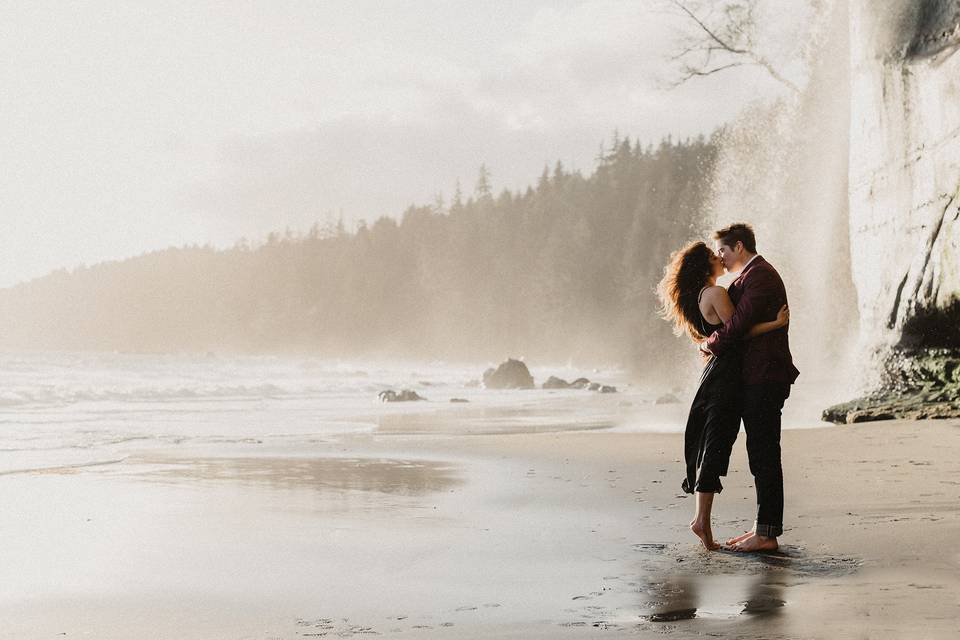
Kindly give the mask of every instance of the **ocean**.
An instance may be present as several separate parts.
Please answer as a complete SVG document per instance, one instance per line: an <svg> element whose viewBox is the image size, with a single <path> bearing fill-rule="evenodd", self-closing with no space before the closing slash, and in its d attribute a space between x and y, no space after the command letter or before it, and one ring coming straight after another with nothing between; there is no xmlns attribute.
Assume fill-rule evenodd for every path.
<svg viewBox="0 0 960 640"><path fill-rule="evenodd" d="M253 444L289 451L311 442L364 433L401 436L412 433L435 436L490 433L604 429L620 431L682 432L693 389L642 389L631 383L628 372L618 368L579 368L572 365L529 367L538 386L551 375L570 380L582 377L617 387L618 393L602 394L585 390L487 390L478 384L484 370L496 363L396 362L345 361L302 356L155 355L107 353L0 354L0 474L104 464L122 459L132 451L142 452L176 445L184 449L201 447L214 454ZM822 426L817 411L829 401L823 384L799 384L785 411L785 427ZM425 401L382 403L377 396L386 389L416 391ZM669 393L677 402L661 401Z"/></svg>

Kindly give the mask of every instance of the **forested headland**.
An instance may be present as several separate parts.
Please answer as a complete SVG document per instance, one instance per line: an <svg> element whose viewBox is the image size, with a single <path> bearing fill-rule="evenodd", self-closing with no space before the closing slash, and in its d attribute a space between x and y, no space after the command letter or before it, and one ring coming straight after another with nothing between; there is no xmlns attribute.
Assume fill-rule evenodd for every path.
<svg viewBox="0 0 960 640"><path fill-rule="evenodd" d="M192 246L166 249L119 261L61 271L0 291L0 347L10 350L97 350L150 352L306 352L339 357L400 357L497 360L509 355L554 362L612 362L653 368L690 350L690 343L673 337L669 326L657 317L654 289L670 252L699 233L717 153L717 136L647 145L616 136L600 154L595 170L588 177L556 164L525 190L493 192L489 173L483 168L471 195L456 193L449 201L410 207L398 218L384 217L347 232L343 225L314 226L308 233L273 234L255 247L243 242L230 249Z"/></svg>

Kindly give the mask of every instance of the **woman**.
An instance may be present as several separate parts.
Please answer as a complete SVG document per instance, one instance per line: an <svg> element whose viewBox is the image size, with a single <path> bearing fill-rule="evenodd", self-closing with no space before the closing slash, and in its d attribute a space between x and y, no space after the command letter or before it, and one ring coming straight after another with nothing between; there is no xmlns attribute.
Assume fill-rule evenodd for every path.
<svg viewBox="0 0 960 640"><path fill-rule="evenodd" d="M740 353L733 349L721 357L711 357L705 365L697 392L691 407L685 431L685 458L687 470L682 486L685 493L696 493L696 513L689 526L708 550L720 549L712 536L711 513L714 494L722 491L720 477L726 475L731 449L739 431L740 415L741 370ZM722 260L702 242L693 242L673 254L658 288L662 317L673 322L675 335L686 333L698 345L731 318L735 309L725 288L716 285L716 281L724 272ZM789 322L789 310L784 305L775 320L754 325L747 335L747 339L781 328Z"/></svg>

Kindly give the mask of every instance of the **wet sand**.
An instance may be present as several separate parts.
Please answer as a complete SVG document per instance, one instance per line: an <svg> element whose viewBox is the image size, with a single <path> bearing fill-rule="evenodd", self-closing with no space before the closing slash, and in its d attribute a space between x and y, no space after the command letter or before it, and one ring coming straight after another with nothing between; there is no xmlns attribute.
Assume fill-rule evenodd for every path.
<svg viewBox="0 0 960 640"><path fill-rule="evenodd" d="M843 638L888 637L954 638L960 619L960 421L878 423L784 432L787 520L781 553L749 556L701 551L687 528L693 500L680 492L682 435L595 431L449 435L393 424L388 431L301 442L295 445L253 439L227 445L128 449L115 463L14 473L1 476L5 506L0 525L5 580L0 583L1 638L295 638L381 636L401 638L542 638L647 637ZM751 524L755 503L741 434L713 523L718 537L732 536Z"/></svg>

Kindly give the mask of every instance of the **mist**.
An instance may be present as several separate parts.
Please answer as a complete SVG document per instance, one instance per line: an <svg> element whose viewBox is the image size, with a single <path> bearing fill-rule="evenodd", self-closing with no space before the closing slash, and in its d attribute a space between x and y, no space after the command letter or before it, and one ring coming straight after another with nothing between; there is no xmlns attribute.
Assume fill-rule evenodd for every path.
<svg viewBox="0 0 960 640"><path fill-rule="evenodd" d="M710 134L755 95L775 95L779 89L761 73L748 68L678 88L669 87L673 72L665 61L683 24L654 0L647 2L554 2L486 7L467 2L297 2L249 4L226 12L218 3L167 3L155 6L119 7L102 3L5 5L0 29L4 84L0 197L5 232L0 239L0 286L13 285L53 271L121 259L164 248L194 244L228 248L241 238L262 242L271 231L307 231L314 222L343 217L349 230L384 215L398 217L409 205L431 203L440 192L449 201L459 180L468 194L481 163L490 169L495 190L521 190L536 181L544 165L562 161L568 169L592 173L600 144L615 131L653 145L668 134L678 138ZM793 3L782 2L777 23L789 26Z"/></svg>
<svg viewBox="0 0 960 640"><path fill-rule="evenodd" d="M53 84L51 99L75 98L77 109L20 112L43 140L30 154L8 157L12 175L28 176L35 161L58 180L57 189L24 179L7 192L11 232L4 236L7 289L0 291L2 349L155 353L305 353L325 356L499 361L509 355L556 363L615 363L659 384L685 381L696 352L658 317L654 288L672 251L736 219L755 223L771 258L791 254L792 238L770 232L786 201L833 237L845 221L839 181L824 203L802 198L821 187L814 174L801 184L787 170L799 153L829 176L842 176L842 144L829 151L838 161L828 166L816 160L835 132L827 132L810 152L807 133L842 116L809 97L797 98L762 70L749 66L679 84L671 56L690 34L691 24L664 2L627 2L526 4L505 12L400 3L378 11L371 5L285 5L273 13L256 4L219 22L215 6L109 10L81 6L55 19L43 49L25 45L10 54L35 56L40 74L86 78L85 83ZM757 16L759 43L798 86L817 75L816 41L827 40L823 9L770 4ZM790 258L783 265L810 337L828 327L842 342L849 318L825 318L814 309L823 273ZM48 9L14 15L23 35L39 27ZM755 114L778 123L758 137ZM94 48L90 39L116 32L124 36ZM34 142L9 131L12 148Z"/></svg>
<svg viewBox="0 0 960 640"><path fill-rule="evenodd" d="M946 549L956 538L955 472L960 458L960 269L960 154L960 0L535 0L509 3L456 0L280 0L272 2L4 3L0 10L0 424L5 578L0 610L9 637L214 638L383 635L401 638L608 637L912 637L955 638L959 571ZM761 256L735 299L744 318L780 306L782 275L791 317L750 328L751 342L710 357L666 320L656 290L675 251L737 221L752 224ZM680 286L684 317L693 314L720 263L698 247ZM715 314L737 313L717 289ZM884 385L851 396L872 375Z"/></svg>

